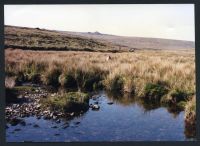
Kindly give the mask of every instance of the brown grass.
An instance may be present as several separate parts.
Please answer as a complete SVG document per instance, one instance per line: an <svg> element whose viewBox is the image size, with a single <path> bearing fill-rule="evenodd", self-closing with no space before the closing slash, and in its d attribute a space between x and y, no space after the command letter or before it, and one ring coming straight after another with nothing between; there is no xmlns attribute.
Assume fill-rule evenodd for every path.
<svg viewBox="0 0 200 146"><path fill-rule="evenodd" d="M159 81L167 82L169 90L179 89L193 93L195 93L195 73L194 52L192 51L139 51L136 53L106 53L94 52L96 53L88 52L75 52L73 51L65 52L47 51L49 52L41 51L27 51L7 49L5 52L6 58L5 57L6 67L6 73L16 75L20 72L33 72L39 72L42 76L49 71L55 68L60 68L64 71L71 70L75 70L79 69L85 72L91 72L95 68L99 68L99 70L108 74L106 80L111 80L116 76L120 76L123 78L124 84L123 90L130 92L134 89L138 95L142 95L146 83L155 83ZM111 56L111 60L108 61L106 60L107 56Z"/></svg>
<svg viewBox="0 0 200 146"><path fill-rule="evenodd" d="M145 97L145 99L158 100L158 102L179 105L186 108L186 114L185 119L191 123L195 123L195 117L196 111L192 109L196 106L195 100L196 96L195 87L196 86L195 79L195 54L194 50L172 51L163 50L161 51L145 50L134 53L130 53L126 52L122 53L111 53L67 51L69 52L59 51L60 52L52 51L25 51L18 49L5 49L5 62L6 64L5 69L7 78L5 83L15 85L7 79L16 79L16 83L27 81L33 81L38 80L38 74L42 84L43 83L49 85L63 86L68 88L72 85L80 90L87 89L95 89L99 87L104 87L106 90L133 93L135 97ZM107 60L108 56L110 56L111 60ZM5 85L9 87L11 85Z"/></svg>

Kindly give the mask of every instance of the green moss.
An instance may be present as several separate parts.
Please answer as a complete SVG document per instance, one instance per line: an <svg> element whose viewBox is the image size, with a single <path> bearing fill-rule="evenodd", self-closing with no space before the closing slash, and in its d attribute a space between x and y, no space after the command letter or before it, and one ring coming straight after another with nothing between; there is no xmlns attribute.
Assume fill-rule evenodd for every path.
<svg viewBox="0 0 200 146"><path fill-rule="evenodd" d="M89 95L85 93L77 92L69 92L59 96L54 97L50 97L46 99L43 99L42 103L46 106L50 107L50 109L54 111L67 112L75 112L86 111L89 107Z"/></svg>
<svg viewBox="0 0 200 146"><path fill-rule="evenodd" d="M161 97L166 94L168 93L168 89L167 89L166 85L159 83L153 84L155 83L147 83L144 89L144 98L147 99L152 100L156 100L160 101Z"/></svg>
<svg viewBox="0 0 200 146"><path fill-rule="evenodd" d="M12 89L18 91L34 91L35 89L35 87L29 86L16 86Z"/></svg>
<svg viewBox="0 0 200 146"><path fill-rule="evenodd" d="M173 105L180 106L182 108L184 105L185 107L184 103L189 100L189 99L191 95L192 94L188 93L185 91L178 89L176 89L171 91L167 94L169 95L163 96L161 100L162 104L169 105Z"/></svg>
<svg viewBox="0 0 200 146"><path fill-rule="evenodd" d="M180 109L184 110L187 103L186 101L180 101L177 105Z"/></svg>

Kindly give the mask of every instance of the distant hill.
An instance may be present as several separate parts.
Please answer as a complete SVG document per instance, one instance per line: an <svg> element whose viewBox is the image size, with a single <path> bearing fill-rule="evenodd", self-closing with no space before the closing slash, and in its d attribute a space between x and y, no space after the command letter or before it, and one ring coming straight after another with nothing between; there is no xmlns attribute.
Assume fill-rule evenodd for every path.
<svg viewBox="0 0 200 146"><path fill-rule="evenodd" d="M167 39L152 38L132 37L118 36L106 34L103 34L97 31L95 32L77 32L63 31L49 30L37 28L18 27L14 26L5 26L5 33L4 31L5 39L5 48L16 48L36 50L67 50L90 51L105 51L118 52L127 51L131 48L142 49L188 49L195 48L194 42L190 41L173 40Z"/></svg>
<svg viewBox="0 0 200 146"><path fill-rule="evenodd" d="M117 36L115 35L103 34L99 32L98 31L98 35L96 32L92 33L92 32L87 33L81 32L72 32L66 31L68 32L63 32L61 33L65 33L82 36L89 38L97 39L103 41L107 41L112 43L116 45L126 46L131 48L144 49L188 49L195 48L195 44L193 41L177 40L168 39L154 38L135 37Z"/></svg>
<svg viewBox="0 0 200 146"><path fill-rule="evenodd" d="M44 29L36 28L17 27L15 26L5 26L4 36L5 38L5 48L18 48L22 49L41 50L69 50L90 51L112 51L116 48L115 47L112 43L108 42L103 42L90 38L68 34L63 34L59 32Z"/></svg>

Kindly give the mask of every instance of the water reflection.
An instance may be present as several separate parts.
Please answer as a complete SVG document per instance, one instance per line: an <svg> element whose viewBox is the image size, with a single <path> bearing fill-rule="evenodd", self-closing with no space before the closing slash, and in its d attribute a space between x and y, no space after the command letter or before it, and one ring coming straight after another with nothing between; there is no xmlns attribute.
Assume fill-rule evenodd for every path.
<svg viewBox="0 0 200 146"><path fill-rule="evenodd" d="M195 125L187 124L185 122L185 128L184 133L187 138L194 138L196 135L196 126Z"/></svg>
<svg viewBox="0 0 200 146"><path fill-rule="evenodd" d="M144 113L149 112L152 110L153 110L157 109L161 107L165 107L170 114L175 118L178 116L181 111L183 111L183 110L176 106L166 106L161 104L160 102L144 100L143 98L136 97L133 95L129 93L122 94L114 92L106 92L107 97L111 100L117 104L119 104L123 106L130 106L136 104L140 106L144 111Z"/></svg>
<svg viewBox="0 0 200 146"><path fill-rule="evenodd" d="M37 119L32 117L28 118L24 118L27 124L31 123L32 125L36 123L41 127L35 128L32 126L27 127L18 125L21 131L12 133L16 128L11 126L6 130L7 137L7 141L22 141L26 140L39 141L61 141L59 142L68 141L133 141L137 140L144 141L166 140L174 141L172 140L179 141L186 140L193 130L188 131L188 129L184 129L184 112L177 111L177 107L163 107L159 103L155 103L145 101L130 94L120 94L101 91L102 92L91 93L93 98L90 99L89 104L99 104L100 108L98 111L95 111L90 108L87 112L80 115L71 119L62 120L61 123L54 123L56 122L41 119ZM47 137L48 134L48 140L44 139L43 137ZM107 104L112 102L114 104Z"/></svg>
<svg viewBox="0 0 200 146"><path fill-rule="evenodd" d="M114 92L107 92L105 93L108 98L109 99L117 104L119 104L123 106L128 106L132 105L136 103L136 98L134 98L134 96L130 94L127 93L123 94L118 93Z"/></svg>
<svg viewBox="0 0 200 146"><path fill-rule="evenodd" d="M122 105L123 106L130 106L136 104L140 106L144 111L144 113L147 113L153 110L157 109L161 107L163 107L167 109L168 113L170 113L174 119L178 117L181 112L184 110L179 107L174 105L166 106L167 105L163 105L159 102L155 102L144 100L141 98L135 97L135 96L128 93L122 94L111 92L106 92L107 97L111 100L118 104ZM193 125L189 125L185 123L185 128L184 133L187 138L194 138L196 134L196 127Z"/></svg>

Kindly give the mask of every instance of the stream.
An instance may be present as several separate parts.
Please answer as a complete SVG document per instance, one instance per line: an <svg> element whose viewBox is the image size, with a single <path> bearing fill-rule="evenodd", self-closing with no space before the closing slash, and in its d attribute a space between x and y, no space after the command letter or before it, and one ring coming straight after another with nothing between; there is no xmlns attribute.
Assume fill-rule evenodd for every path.
<svg viewBox="0 0 200 146"><path fill-rule="evenodd" d="M184 133L184 112L180 112L175 114L171 112L165 107L147 108L145 106L129 97L123 98L123 100L119 99L110 98L105 91L100 91L96 96L96 98L91 98L89 102L91 104L96 103L100 106L100 110L92 110L91 108L85 113L78 117L76 117L70 120L62 120L59 123L52 120L37 119L35 116L25 117L23 118L26 124L27 125L20 125L12 126L7 123L8 127L6 130L6 141L9 142L60 142L83 141L85 142L90 141L181 141L190 140L192 139L187 139Z"/></svg>

